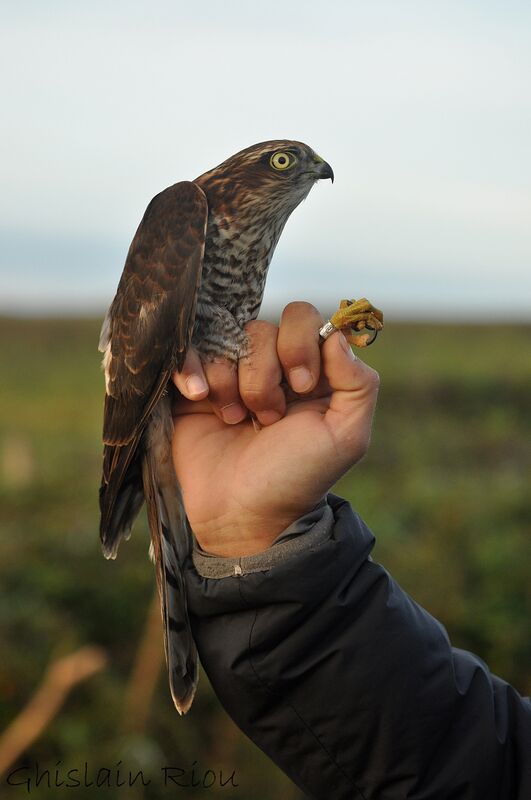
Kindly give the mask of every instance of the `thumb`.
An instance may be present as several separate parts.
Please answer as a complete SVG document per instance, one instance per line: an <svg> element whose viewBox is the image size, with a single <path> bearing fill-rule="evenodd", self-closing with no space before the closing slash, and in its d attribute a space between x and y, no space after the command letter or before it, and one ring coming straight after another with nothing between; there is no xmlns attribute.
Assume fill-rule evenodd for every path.
<svg viewBox="0 0 531 800"><path fill-rule="evenodd" d="M379 374L352 353L350 346L342 333L338 332L325 341L322 348L322 367L333 392L324 419L336 443L343 466L350 466L363 457L369 446L372 423L379 385Z"/></svg>

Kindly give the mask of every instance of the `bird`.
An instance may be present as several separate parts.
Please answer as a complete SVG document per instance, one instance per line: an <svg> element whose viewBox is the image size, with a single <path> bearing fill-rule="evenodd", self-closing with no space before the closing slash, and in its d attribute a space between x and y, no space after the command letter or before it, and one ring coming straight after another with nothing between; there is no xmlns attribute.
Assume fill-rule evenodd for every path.
<svg viewBox="0 0 531 800"><path fill-rule="evenodd" d="M164 643L171 696L179 713L185 714L192 704L198 679L198 659L188 616L182 568L190 552L193 534L188 523L172 462L171 443L173 427L169 386L173 372L181 370L189 348L194 348L204 362L225 358L234 365L248 352L245 324L258 316L270 262L287 219L320 179L335 179L332 167L303 142L282 139L258 143L241 151L191 181L178 182L156 195L149 203L130 246L116 294L105 317L99 342L105 379L103 434L103 469L99 496L101 516L100 535L104 557L115 559L121 539L128 539L134 522L145 500L162 617Z"/></svg>

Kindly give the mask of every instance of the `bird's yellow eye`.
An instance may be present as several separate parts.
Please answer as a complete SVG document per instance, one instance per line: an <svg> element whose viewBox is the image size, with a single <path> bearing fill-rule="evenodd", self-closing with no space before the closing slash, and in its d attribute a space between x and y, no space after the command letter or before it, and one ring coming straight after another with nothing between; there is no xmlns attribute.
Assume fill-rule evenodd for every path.
<svg viewBox="0 0 531 800"><path fill-rule="evenodd" d="M283 171L288 169L295 164L295 158L291 154L284 152L276 152L271 156L270 160L270 164L272 168L279 171Z"/></svg>

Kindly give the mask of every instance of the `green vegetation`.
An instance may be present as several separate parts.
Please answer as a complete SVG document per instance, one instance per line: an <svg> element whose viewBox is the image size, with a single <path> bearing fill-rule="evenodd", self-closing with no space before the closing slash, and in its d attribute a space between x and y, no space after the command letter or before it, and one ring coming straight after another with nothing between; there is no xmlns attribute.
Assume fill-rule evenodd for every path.
<svg viewBox="0 0 531 800"><path fill-rule="evenodd" d="M223 791L237 797L298 798L301 794L239 733L220 707L203 675L192 713L182 720L172 708L163 673L160 677L145 730L131 732L123 718L124 699L154 589L144 520L113 563L102 559L97 538L101 408L103 384L96 347L99 323L92 320L0 320L2 346L0 392L0 570L3 599L1 606L0 731L20 712L36 689L50 661L87 643L100 644L108 653L110 663L104 671L74 689L59 714L26 755L27 763L53 768L60 759L63 769L114 767L121 758L124 770L143 769L153 782L144 790L125 788L127 798L212 797ZM364 461L339 483L336 491L351 500L377 536L375 555L411 595L445 624L455 645L473 650L523 693L531 693L530 644L526 622L530 596L528 539L531 516L529 433L531 385L529 362L531 327L496 328L389 324L377 343L363 356L381 372L382 387L371 451ZM197 759L196 773L223 769L226 778L235 769L239 789L181 789L163 785L160 768L169 764L190 770ZM57 796L43 784L30 793L36 800ZM27 797L26 787L5 789L1 796ZM115 788L93 792L100 798L122 796ZM89 790L71 788L68 796L92 796Z"/></svg>

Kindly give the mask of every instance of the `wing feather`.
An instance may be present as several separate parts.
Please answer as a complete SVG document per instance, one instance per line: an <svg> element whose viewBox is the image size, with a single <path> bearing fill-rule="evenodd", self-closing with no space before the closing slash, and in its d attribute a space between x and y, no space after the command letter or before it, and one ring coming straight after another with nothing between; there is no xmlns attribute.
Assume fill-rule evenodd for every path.
<svg viewBox="0 0 531 800"><path fill-rule="evenodd" d="M116 295L103 325L99 348L104 352L106 387L103 430L104 450L104 466L100 495L101 521L100 532L105 554L110 557L115 555L120 538L128 533L141 504L142 485L140 464L143 433L151 413L166 390L172 371L182 367L192 334L203 260L208 209L206 197L200 187L190 182L180 182L161 192L150 202L131 244ZM131 502L123 504L122 489L131 495Z"/></svg>

